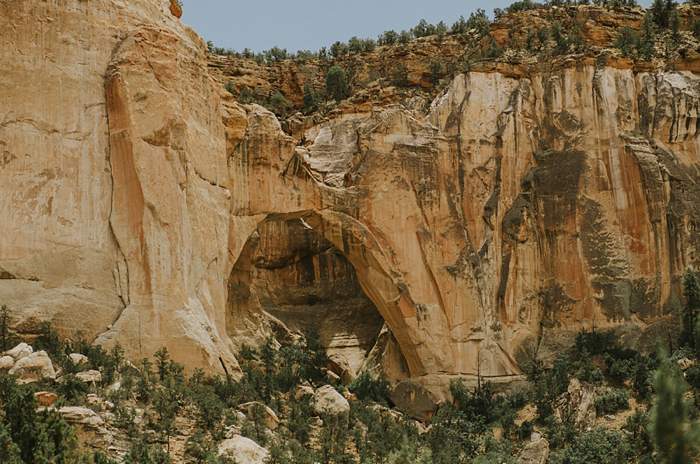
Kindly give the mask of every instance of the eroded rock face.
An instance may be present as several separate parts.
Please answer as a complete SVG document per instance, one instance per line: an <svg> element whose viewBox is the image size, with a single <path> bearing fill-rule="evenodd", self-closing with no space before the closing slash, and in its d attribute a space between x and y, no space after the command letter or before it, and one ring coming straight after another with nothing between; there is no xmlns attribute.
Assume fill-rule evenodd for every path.
<svg viewBox="0 0 700 464"><path fill-rule="evenodd" d="M507 380L520 374L519 364L533 343L549 344L584 327L647 326L659 321L678 297L678 276L689 266L700 266L700 158L697 141L700 78L691 72L637 72L617 62L615 67L584 60L546 72L506 73L503 68L457 76L426 114L397 105L338 117L309 129L299 141L284 133L277 118L260 106L235 104L209 74L205 44L168 12L170 1L146 0L49 3L12 1L0 4L0 62L12 64L0 77L0 269L0 301L7 303L18 326L28 331L40 320L51 320L63 332L79 331L105 345L120 343L134 359L166 346L174 358L190 367L236 370L235 351L241 344L261 342L273 330L264 309L282 318L286 306L306 290L298 284L313 273L312 286L337 285L353 294L347 311L355 316L371 304L390 332L375 347L355 336L375 366L385 361L394 380L410 379L431 392L444 391L451 377L476 375ZM287 260L282 267L265 265L274 255L299 257L301 249L315 263L305 267ZM320 279L322 264L337 271L332 279Z"/></svg>
<svg viewBox="0 0 700 464"><path fill-rule="evenodd" d="M240 435L237 435L232 438L223 441L219 446L217 455L231 458L242 464L264 464L269 455L268 450L255 443L254 441Z"/></svg>
<svg viewBox="0 0 700 464"><path fill-rule="evenodd" d="M230 283L231 307L247 306L251 312L260 313L264 311L283 322L287 329L295 332L318 336L319 341L338 370L352 379L361 368L369 351L373 348L384 322L371 300L364 294L352 265L341 252L300 218L263 221L246 244L246 252L242 255L232 273L235 277Z"/></svg>
<svg viewBox="0 0 700 464"><path fill-rule="evenodd" d="M50 358L45 351L38 351L19 359L9 371L8 374L17 376L17 382L23 384L37 382L46 379L54 380L57 376Z"/></svg>

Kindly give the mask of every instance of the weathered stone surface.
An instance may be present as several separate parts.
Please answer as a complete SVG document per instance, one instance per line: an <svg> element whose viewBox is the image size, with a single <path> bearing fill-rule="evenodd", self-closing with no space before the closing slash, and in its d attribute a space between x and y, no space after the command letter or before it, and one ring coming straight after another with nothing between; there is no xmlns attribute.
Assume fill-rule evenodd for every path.
<svg viewBox="0 0 700 464"><path fill-rule="evenodd" d="M315 393L314 388L308 385L298 385L295 390L294 392L294 396L296 400L299 400L305 397L313 397L314 393Z"/></svg>
<svg viewBox="0 0 700 464"><path fill-rule="evenodd" d="M296 138L284 133L276 116L258 105L237 105L210 73L205 43L170 14L168 0L45 2L10 0L0 4L0 62L12 64L0 76L0 96L4 113L0 127L0 301L8 304L19 327L29 332L45 319L66 333L79 329L105 346L120 343L131 358L147 357L162 346L186 366L236 372L235 350L244 344L258 344L271 333L270 310L283 322L323 319L317 324L337 366L349 374L359 371L368 352L376 369L385 369L396 383L408 379L438 401L454 376L506 381L520 376L519 354L537 339L551 352L553 342L586 327L653 326L679 298L678 276L689 266L700 266L700 182L697 111L700 101L700 77L691 71L644 71L622 61L607 64L587 58L548 69L492 63L455 78L424 114L415 102L392 106L353 105L355 112L318 122ZM592 23L585 33L602 44L611 39L606 31ZM409 54L424 56L435 50L435 42L426 40ZM352 292L334 308L326 291ZM350 314L373 315L353 333ZM424 73L418 65L409 69L410 81L421 85ZM325 297L314 314L310 297ZM37 18L41 18L41 40L36 40ZM451 40L444 47L461 48Z"/></svg>
<svg viewBox="0 0 700 464"><path fill-rule="evenodd" d="M72 424L78 424L91 427L99 427L104 425L104 419L91 409L85 407L69 406L65 407L61 407L58 411L66 420L68 422Z"/></svg>
<svg viewBox="0 0 700 464"><path fill-rule="evenodd" d="M330 385L324 385L316 390L314 394L314 409L317 414L337 415L347 413L350 411L350 406L347 400Z"/></svg>
<svg viewBox="0 0 700 464"><path fill-rule="evenodd" d="M584 429L592 425L596 418L595 400L596 396L596 392L593 386L582 384L579 380L574 378L570 382L566 392L559 398L555 407L555 415L562 421L566 418L570 418L577 427Z"/></svg>
<svg viewBox="0 0 700 464"><path fill-rule="evenodd" d="M0 357L0 370L8 370L12 368L15 362L14 358L11 356L4 356Z"/></svg>
<svg viewBox="0 0 700 464"><path fill-rule="evenodd" d="M28 356L33 353L33 347L32 347L26 343L22 342L6 352L5 355L12 357L15 361Z"/></svg>
<svg viewBox="0 0 700 464"><path fill-rule="evenodd" d="M18 383L32 383L44 379L56 379L56 374L52 362L45 351L38 351L19 359L9 371L9 375L18 375Z"/></svg>
<svg viewBox="0 0 700 464"><path fill-rule="evenodd" d="M548 459L550 450L548 441L541 437L533 437L533 440L526 444L518 457L518 464L546 464Z"/></svg>
<svg viewBox="0 0 700 464"><path fill-rule="evenodd" d="M391 399L398 409L410 416L422 420L426 420L430 419L437 408L438 405L445 397L436 396L432 391L421 384L410 380L404 380L397 383L390 393Z"/></svg>
<svg viewBox="0 0 700 464"><path fill-rule="evenodd" d="M40 406L48 407L53 405L58 399L58 395L52 392L44 391L34 393L34 396Z"/></svg>
<svg viewBox="0 0 700 464"><path fill-rule="evenodd" d="M88 357L82 354L76 353L72 353L68 355L68 356L72 363L77 366L78 365L87 363L89 361Z"/></svg>
<svg viewBox="0 0 700 464"><path fill-rule="evenodd" d="M273 431L277 429L280 421L276 413L269 407L262 403L256 401L241 404L237 407L249 417L252 417L256 414L261 414L265 427Z"/></svg>
<svg viewBox="0 0 700 464"><path fill-rule="evenodd" d="M241 435L237 435L232 438L225 440L219 445L218 452L219 456L223 456L235 459L236 462L242 464L264 464L269 456L269 451L260 446L252 440Z"/></svg>
<svg viewBox="0 0 700 464"><path fill-rule="evenodd" d="M100 371L94 370L90 370L81 372L75 374L75 377L79 380L85 383L89 383L93 384L98 383L102 381L102 376Z"/></svg>

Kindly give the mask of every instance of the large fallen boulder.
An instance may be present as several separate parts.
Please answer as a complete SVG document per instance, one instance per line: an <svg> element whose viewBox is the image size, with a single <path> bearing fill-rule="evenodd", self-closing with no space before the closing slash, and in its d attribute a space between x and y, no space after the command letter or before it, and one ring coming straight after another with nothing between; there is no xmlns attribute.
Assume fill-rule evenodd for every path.
<svg viewBox="0 0 700 464"><path fill-rule="evenodd" d="M270 408L264 404L256 401L240 404L237 408L244 412L248 418L254 418L256 414L260 415L265 426L266 427L271 430L276 430L279 425L280 421L276 413Z"/></svg>
<svg viewBox="0 0 700 464"><path fill-rule="evenodd" d="M93 410L85 407L71 406L63 407L58 410L59 414L68 422L72 424L76 424L94 427L98 427L104 425L104 420Z"/></svg>
<svg viewBox="0 0 700 464"><path fill-rule="evenodd" d="M86 371L80 372L74 375L79 380L85 383L92 384L100 383L102 380L102 376L100 371L94 370L90 370Z"/></svg>
<svg viewBox="0 0 700 464"><path fill-rule="evenodd" d="M268 450L262 447L252 440L240 435L235 435L234 437L225 440L218 446L218 455L234 459L237 464L265 464L269 455Z"/></svg>
<svg viewBox="0 0 700 464"><path fill-rule="evenodd" d="M314 409L317 414L325 414L336 415L346 413L350 411L350 406L348 401L330 385L323 385L325 386L318 388L314 394Z"/></svg>
<svg viewBox="0 0 700 464"><path fill-rule="evenodd" d="M12 356L4 356L0 357L0 370L8 370L12 368L14 366L15 360Z"/></svg>
<svg viewBox="0 0 700 464"><path fill-rule="evenodd" d="M582 383L578 379L574 378L569 383L567 390L557 401L555 407L555 415L562 423L568 417L572 418L575 425L580 429L586 429L594 424L596 417L595 400L596 394L594 386Z"/></svg>
<svg viewBox="0 0 700 464"><path fill-rule="evenodd" d="M38 351L31 354L18 360L10 370L8 374L18 376L18 383L30 383L45 379L56 379L56 373L50 358L45 351Z"/></svg>
<svg viewBox="0 0 700 464"><path fill-rule="evenodd" d="M68 356L72 363L77 366L78 365L85 364L89 361L88 357L82 354L78 353L72 353L68 355Z"/></svg>
<svg viewBox="0 0 700 464"><path fill-rule="evenodd" d="M18 360L27 356L33 353L33 348L26 343L22 342L13 348L4 353L5 355L10 356L14 359Z"/></svg>

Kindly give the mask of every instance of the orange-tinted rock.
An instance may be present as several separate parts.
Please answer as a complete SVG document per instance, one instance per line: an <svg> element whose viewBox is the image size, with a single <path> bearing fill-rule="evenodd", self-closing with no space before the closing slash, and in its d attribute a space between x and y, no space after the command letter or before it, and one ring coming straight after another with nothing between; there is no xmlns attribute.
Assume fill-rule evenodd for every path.
<svg viewBox="0 0 700 464"><path fill-rule="evenodd" d="M49 407L53 405L58 399L58 395L53 392L42 391L34 393L34 396L40 406Z"/></svg>
<svg viewBox="0 0 700 464"><path fill-rule="evenodd" d="M551 70L523 63L485 62L454 78L429 106L426 92L408 92L372 84L324 118L311 117L289 124L297 138L284 133L277 117L258 105L240 105L222 90L220 68L231 64L225 59L210 60L204 42L170 15L167 1L137 0L126 2L90 1L91 21L85 21L86 3L6 2L0 5L0 61L13 64L0 78L0 98L10 117L0 125L0 298L25 330L46 319L66 334L77 330L107 346L118 343L136 360L163 347L186 366L236 372L236 348L261 341L286 324L265 312L265 303L286 304L304 292L301 281L317 286L346 285L371 303L387 327L374 347L357 337L368 356L365 367L385 370L408 397L419 391L426 405L436 402L454 376L506 381L518 376L531 344L550 352L564 335L586 328L631 324L642 330L665 316L679 297L678 276L689 266L698 266L700 243L698 117L700 78L691 71L658 71L618 59L596 61L591 57L562 57ZM430 56L441 51L452 57L463 48L457 37L446 37L346 58L358 61L358 75L370 80L371 66L404 58L409 80L416 89L425 87ZM285 61L264 69L243 61L241 80L300 98L304 83L295 64ZM594 42L612 40L605 30L640 19L633 11L618 17L593 8L553 10L565 14L588 14L585 25ZM42 41L35 40L36 17L53 18L42 27ZM353 371L360 363L355 352L344 359ZM340 255L323 256L313 239ZM306 252L308 264L296 262ZM535 11L522 21L535 21Z"/></svg>

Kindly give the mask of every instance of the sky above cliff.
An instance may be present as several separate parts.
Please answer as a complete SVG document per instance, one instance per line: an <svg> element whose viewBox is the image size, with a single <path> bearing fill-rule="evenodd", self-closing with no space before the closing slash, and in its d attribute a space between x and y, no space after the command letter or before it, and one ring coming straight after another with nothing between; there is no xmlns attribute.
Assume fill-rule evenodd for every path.
<svg viewBox="0 0 700 464"><path fill-rule="evenodd" d="M467 16L477 8L483 8L490 14L493 9L511 4L513 0L355 0L348 1L332 0L262 0L244 1L222 0L184 0L184 21L192 27L207 40L211 40L218 46L240 51L246 47L256 51L268 49L276 45L294 51L301 49L317 50L322 46L328 46L337 40L346 41L353 36L374 38L383 31L393 29L398 31L411 28L423 17L434 24L443 19L449 26L461 15Z"/></svg>

